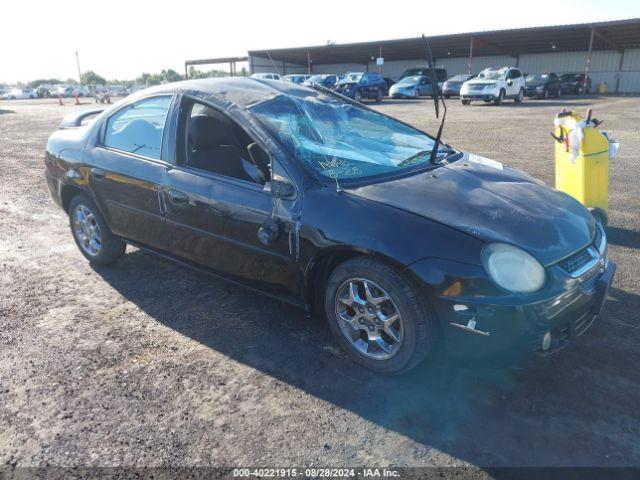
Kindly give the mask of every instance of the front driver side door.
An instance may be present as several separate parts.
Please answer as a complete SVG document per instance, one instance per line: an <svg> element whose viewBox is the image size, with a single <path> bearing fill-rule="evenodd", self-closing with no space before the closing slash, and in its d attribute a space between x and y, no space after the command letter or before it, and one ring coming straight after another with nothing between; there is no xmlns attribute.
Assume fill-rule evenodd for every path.
<svg viewBox="0 0 640 480"><path fill-rule="evenodd" d="M170 252L189 261L206 267L220 275L273 295L295 302L299 299L300 274L296 261L296 244L292 236L296 234L295 203L292 199L277 199L262 183L239 178L215 169L217 163L231 160L224 155L225 150L209 145L204 162L190 162L187 138L189 134L188 122L213 108L211 104L204 107L194 99L185 98L180 108L175 165L167 173L162 190L166 212L167 234ZM271 242L263 244L259 238L259 230L273 219L279 226L278 236ZM226 115L224 123L212 126L219 132L230 126L242 128ZM237 142L237 136L229 132L227 148ZM244 141L236 148L241 152L240 156L247 156ZM218 118L225 113L216 109ZM205 132L206 140L212 137ZM191 115L197 107L198 114Z"/></svg>

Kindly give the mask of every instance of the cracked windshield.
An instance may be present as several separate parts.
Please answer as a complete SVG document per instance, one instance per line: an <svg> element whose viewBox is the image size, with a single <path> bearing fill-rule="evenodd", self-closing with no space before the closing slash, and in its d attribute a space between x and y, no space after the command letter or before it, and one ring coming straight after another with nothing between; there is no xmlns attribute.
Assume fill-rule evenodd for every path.
<svg viewBox="0 0 640 480"><path fill-rule="evenodd" d="M353 180L394 173L403 169L429 166L429 157L435 141L420 131L377 113L320 93L313 93L305 96L288 97L281 95L253 106L251 110L294 156L308 165L319 175L340 180ZM450 152L442 145L439 150L437 160Z"/></svg>

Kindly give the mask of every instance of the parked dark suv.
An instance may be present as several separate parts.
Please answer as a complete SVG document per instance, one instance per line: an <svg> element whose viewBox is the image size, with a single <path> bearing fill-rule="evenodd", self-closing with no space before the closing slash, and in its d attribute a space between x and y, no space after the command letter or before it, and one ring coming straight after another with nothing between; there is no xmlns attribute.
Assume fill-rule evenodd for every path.
<svg viewBox="0 0 640 480"><path fill-rule="evenodd" d="M376 72L368 72L364 73L347 73L336 85L335 90L341 94L357 101L361 101L366 98L375 100L379 103L387 93L387 84L380 74Z"/></svg>
<svg viewBox="0 0 640 480"><path fill-rule="evenodd" d="M585 75L578 73L569 73L563 74L560 78L562 92L566 94L582 94L584 89L584 85ZM591 90L591 78L587 78L587 89L585 93L589 93Z"/></svg>
<svg viewBox="0 0 640 480"><path fill-rule="evenodd" d="M559 97L562 93L561 83L559 77L554 73L530 73L525 76L525 97L549 98L551 96Z"/></svg>

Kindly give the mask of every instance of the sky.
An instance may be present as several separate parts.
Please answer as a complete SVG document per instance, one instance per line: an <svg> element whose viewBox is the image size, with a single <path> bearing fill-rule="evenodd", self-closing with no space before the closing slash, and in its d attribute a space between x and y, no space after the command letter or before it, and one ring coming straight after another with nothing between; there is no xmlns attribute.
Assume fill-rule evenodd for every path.
<svg viewBox="0 0 640 480"><path fill-rule="evenodd" d="M143 72L154 73L169 67L183 73L186 59L244 56L248 50L325 44L329 41L341 43L476 31L633 18L640 17L640 0L573 0L495 1L461 0L432 2L427 0L373 1L368 2L323 0L319 2L281 0L181 1L113 0L106 2L87 0L30 1L26 4L11 0L3 4L0 15L0 83L24 82L39 78L78 78L75 54L78 50L81 71L92 70L108 79L133 79Z"/></svg>

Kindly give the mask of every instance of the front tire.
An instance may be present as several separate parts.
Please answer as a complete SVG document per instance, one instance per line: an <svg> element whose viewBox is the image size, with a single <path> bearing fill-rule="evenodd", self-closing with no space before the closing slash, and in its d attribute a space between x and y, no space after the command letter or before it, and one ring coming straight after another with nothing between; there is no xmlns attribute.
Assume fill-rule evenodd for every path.
<svg viewBox="0 0 640 480"><path fill-rule="evenodd" d="M125 254L126 243L117 237L113 235L98 209L91 199L85 195L79 194L71 200L68 211L73 238L81 252L90 263L98 265L107 265L113 263Z"/></svg>
<svg viewBox="0 0 640 480"><path fill-rule="evenodd" d="M358 90L354 95L354 100L360 103L362 102L362 94Z"/></svg>
<svg viewBox="0 0 640 480"><path fill-rule="evenodd" d="M501 89L497 98L495 99L494 100L494 105L498 106L502 104L504 99L505 94L505 90L503 89Z"/></svg>
<svg viewBox="0 0 640 480"><path fill-rule="evenodd" d="M376 97L375 101L378 103L380 103L382 101L383 97L383 93L382 91L378 89L376 93Z"/></svg>
<svg viewBox="0 0 640 480"><path fill-rule="evenodd" d="M462 105L467 106L471 104L470 100L463 100L465 99L461 100Z"/></svg>
<svg viewBox="0 0 640 480"><path fill-rule="evenodd" d="M390 374L398 374L413 368L433 352L438 330L435 316L419 289L404 273L385 263L366 257L356 257L339 265L330 275L325 293L325 309L331 330L343 349L354 361L375 372Z"/></svg>

